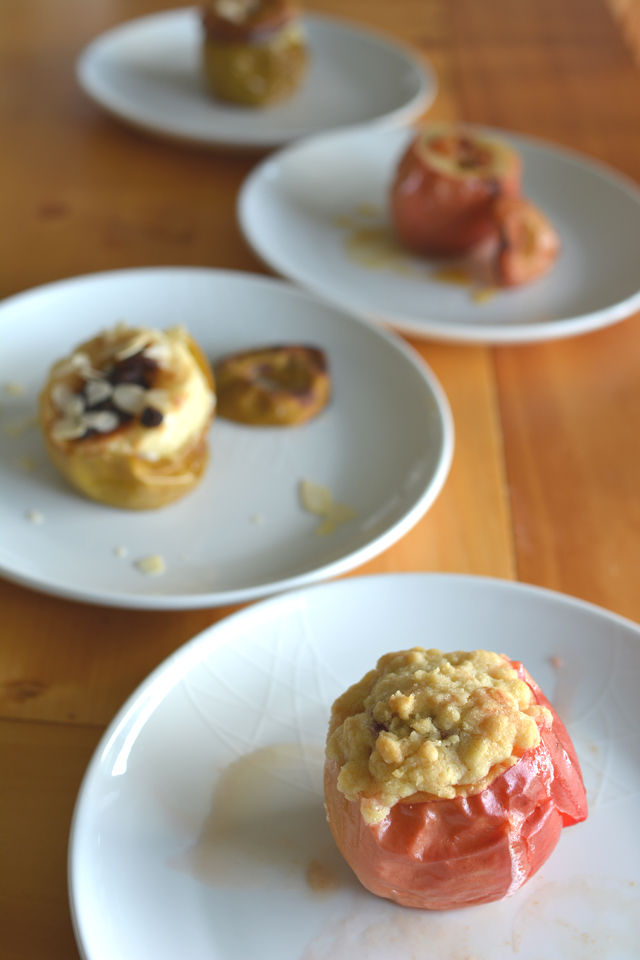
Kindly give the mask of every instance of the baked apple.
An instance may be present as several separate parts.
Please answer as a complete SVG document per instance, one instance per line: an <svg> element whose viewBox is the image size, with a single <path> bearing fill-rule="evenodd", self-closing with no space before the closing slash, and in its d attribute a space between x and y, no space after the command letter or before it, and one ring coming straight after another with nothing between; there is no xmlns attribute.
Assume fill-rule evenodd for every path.
<svg viewBox="0 0 640 960"><path fill-rule="evenodd" d="M315 416L324 408L330 398L331 384L325 355L320 349L302 345L278 345L227 356L216 365L215 372L218 396L218 412L220 416L246 424L262 426L289 426L303 423Z"/></svg>
<svg viewBox="0 0 640 960"><path fill-rule="evenodd" d="M163 331L120 324L79 345L72 354L54 365L40 397L40 419L49 458L73 486L88 497L113 506L138 510L159 508L183 496L199 482L207 463L207 433L214 413L215 399L213 372L199 347L182 326Z"/></svg>
<svg viewBox="0 0 640 960"><path fill-rule="evenodd" d="M347 691L333 706L326 751L325 800L328 820L337 845L363 885L373 893L409 907L443 910L490 902L510 896L544 864L558 842L562 828L586 819L587 803L578 760L567 731L543 693L520 663L486 651L443 653L418 647L381 657L375 669Z"/></svg>
<svg viewBox="0 0 640 960"><path fill-rule="evenodd" d="M234 103L260 107L287 99L297 90L306 73L308 62L307 42L300 23L300 10L295 0L207 0L202 7L204 37L203 56L205 77L212 94L217 98Z"/></svg>
<svg viewBox="0 0 640 960"><path fill-rule="evenodd" d="M461 126L444 125L425 127L416 135L398 164L390 195L390 209L393 227L399 240L412 251L422 255L436 257L464 254L494 232L493 207L497 196L518 196L521 183L521 161L518 152L502 141L475 133L474 129Z"/></svg>
<svg viewBox="0 0 640 960"><path fill-rule="evenodd" d="M553 225L541 210L524 197L500 197L495 201L493 214L496 230L496 254L495 259L496 281L499 286L507 287L518 286L539 278L549 271L555 262L560 251L560 239Z"/></svg>

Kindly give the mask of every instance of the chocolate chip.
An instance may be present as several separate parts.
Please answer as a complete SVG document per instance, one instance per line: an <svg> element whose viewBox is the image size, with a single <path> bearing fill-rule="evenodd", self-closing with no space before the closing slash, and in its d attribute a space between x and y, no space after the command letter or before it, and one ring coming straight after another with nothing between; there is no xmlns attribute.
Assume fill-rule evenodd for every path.
<svg viewBox="0 0 640 960"><path fill-rule="evenodd" d="M163 422L163 414L158 410L150 406L146 406L142 412L141 417L141 423L146 427L157 427Z"/></svg>

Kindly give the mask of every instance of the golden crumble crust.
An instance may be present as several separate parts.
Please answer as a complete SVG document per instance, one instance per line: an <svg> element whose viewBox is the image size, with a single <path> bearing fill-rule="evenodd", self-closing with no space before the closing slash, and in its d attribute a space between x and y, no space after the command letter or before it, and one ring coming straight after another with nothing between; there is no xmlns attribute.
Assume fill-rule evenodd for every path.
<svg viewBox="0 0 640 960"><path fill-rule="evenodd" d="M350 800L360 799L363 818L368 823L380 822L394 804L477 794L518 760L524 752L540 744L539 726L552 723L549 711L537 705L531 688L521 679L506 657L486 651L442 653L439 649L414 648L384 655L363 679L348 689L333 705L327 744L327 757L340 763L338 789Z"/></svg>

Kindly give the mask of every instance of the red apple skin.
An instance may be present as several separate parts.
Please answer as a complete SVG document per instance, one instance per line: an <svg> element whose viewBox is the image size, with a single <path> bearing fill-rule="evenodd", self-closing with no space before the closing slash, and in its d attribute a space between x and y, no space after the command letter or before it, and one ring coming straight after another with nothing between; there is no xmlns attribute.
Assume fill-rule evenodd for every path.
<svg viewBox="0 0 640 960"><path fill-rule="evenodd" d="M517 152L503 144L495 145L501 156L500 170L493 174L484 170L475 175L467 171L460 174L443 172L431 163L424 149L424 137L417 136L400 160L390 192L390 210L393 228L400 242L413 252L430 257L442 257L464 254L494 232L493 208L496 197L518 195L521 183L521 161ZM484 138L482 144L484 148L492 143ZM464 141L473 140L472 136L464 136Z"/></svg>
<svg viewBox="0 0 640 960"><path fill-rule="evenodd" d="M368 826L361 817L359 801L348 801L337 787L338 763L327 759L325 766L325 803L328 820L337 845L362 884L373 893L408 907L436 910L446 910L496 901L512 894L545 863L558 842L562 828L586 819L587 803L578 760L567 731L539 687L519 663L511 662L534 692L537 703L550 709L554 720L551 729L542 728L540 745L524 753L518 762L475 797L397 803L381 823Z"/></svg>
<svg viewBox="0 0 640 960"><path fill-rule="evenodd" d="M560 252L560 239L553 225L541 210L524 197L499 197L494 204L493 214L497 233L496 276L498 286L513 287L528 283L546 274L554 264Z"/></svg>

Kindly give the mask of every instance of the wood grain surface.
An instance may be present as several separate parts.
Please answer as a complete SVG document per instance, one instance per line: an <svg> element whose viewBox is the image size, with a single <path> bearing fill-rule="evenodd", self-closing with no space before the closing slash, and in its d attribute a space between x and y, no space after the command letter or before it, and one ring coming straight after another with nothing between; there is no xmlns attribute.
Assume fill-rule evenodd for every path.
<svg viewBox="0 0 640 960"><path fill-rule="evenodd" d="M570 593L640 622L640 443L640 316L636 316L603 331L557 342L513 347L459 346L411 340L439 378L449 398L456 426L456 449L449 479L435 505L403 540L355 572L454 571L521 580ZM0 298L54 280L94 271L150 265L199 265L265 273L242 238L235 218L235 196L257 158L171 145L136 132L104 114L81 93L73 72L80 50L101 31L130 18L179 5L148 0L23 0L0 5ZM67 904L65 862L70 817L82 774L105 725L144 677L183 642L230 612L229 608L167 613L119 610L67 602L0 580L0 957L4 960L77 959ZM314 0L307 8L355 20L399 37L430 58L441 86L429 118L476 121L538 136L590 154L640 182L640 75L632 49L605 0Z"/></svg>

